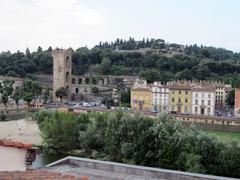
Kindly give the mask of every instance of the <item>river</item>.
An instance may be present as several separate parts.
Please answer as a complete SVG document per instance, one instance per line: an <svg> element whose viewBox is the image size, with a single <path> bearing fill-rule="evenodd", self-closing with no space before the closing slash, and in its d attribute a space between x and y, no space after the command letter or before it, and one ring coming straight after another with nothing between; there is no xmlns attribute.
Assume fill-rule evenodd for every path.
<svg viewBox="0 0 240 180"><path fill-rule="evenodd" d="M58 155L48 154L43 152L38 154L37 153L36 158L32 165L32 168L37 168L46 166L46 165L58 160L63 158L67 156L65 155Z"/></svg>

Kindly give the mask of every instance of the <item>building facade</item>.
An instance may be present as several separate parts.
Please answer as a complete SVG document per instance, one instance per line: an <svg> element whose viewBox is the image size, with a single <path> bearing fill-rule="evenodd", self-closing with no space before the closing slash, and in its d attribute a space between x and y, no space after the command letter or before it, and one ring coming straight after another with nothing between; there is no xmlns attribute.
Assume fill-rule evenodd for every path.
<svg viewBox="0 0 240 180"><path fill-rule="evenodd" d="M189 83L187 82L181 82L177 83L173 82L174 83L168 84L169 92L169 111L173 113L182 114L191 114L191 87Z"/></svg>
<svg viewBox="0 0 240 180"><path fill-rule="evenodd" d="M193 87L192 92L192 114L199 115L209 115L213 116L215 113L215 88L209 87L195 86L197 87Z"/></svg>
<svg viewBox="0 0 240 180"><path fill-rule="evenodd" d="M235 91L235 102L234 113L236 118L240 118L240 88L236 88Z"/></svg>
<svg viewBox="0 0 240 180"><path fill-rule="evenodd" d="M225 84L220 82L216 82L215 85L216 90L215 93L215 103L216 107L225 107L226 105L226 100L229 93L232 89L232 86L229 84Z"/></svg>
<svg viewBox="0 0 240 180"><path fill-rule="evenodd" d="M148 86L146 81L141 80L137 80L134 85L132 89L131 90L131 106L132 110L137 111L150 111L152 107L152 89L149 87Z"/></svg>
<svg viewBox="0 0 240 180"><path fill-rule="evenodd" d="M152 89L152 112L160 112L167 113L168 111L168 104L169 92L169 88L168 90L167 86L163 85L162 84L158 82L154 82Z"/></svg>

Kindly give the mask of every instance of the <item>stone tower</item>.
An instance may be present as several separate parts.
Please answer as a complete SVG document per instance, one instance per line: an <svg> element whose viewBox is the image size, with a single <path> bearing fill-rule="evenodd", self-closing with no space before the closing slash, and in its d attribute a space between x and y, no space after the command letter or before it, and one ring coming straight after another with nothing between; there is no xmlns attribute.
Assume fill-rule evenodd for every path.
<svg viewBox="0 0 240 180"><path fill-rule="evenodd" d="M58 49L52 51L53 61L53 100L56 101L56 97L55 94L56 90L62 87L66 88L68 91L68 98L70 101L71 97L71 84L72 66L72 54L71 50L66 50L60 49L56 48Z"/></svg>

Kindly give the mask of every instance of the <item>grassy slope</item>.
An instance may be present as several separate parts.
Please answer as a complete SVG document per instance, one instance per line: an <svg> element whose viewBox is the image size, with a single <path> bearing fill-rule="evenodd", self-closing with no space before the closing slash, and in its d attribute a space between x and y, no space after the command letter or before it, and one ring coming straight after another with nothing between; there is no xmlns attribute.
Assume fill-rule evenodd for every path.
<svg viewBox="0 0 240 180"><path fill-rule="evenodd" d="M218 136L223 142L230 143L233 141L238 141L240 144L240 132L232 132L216 131L205 131L210 134L214 134Z"/></svg>

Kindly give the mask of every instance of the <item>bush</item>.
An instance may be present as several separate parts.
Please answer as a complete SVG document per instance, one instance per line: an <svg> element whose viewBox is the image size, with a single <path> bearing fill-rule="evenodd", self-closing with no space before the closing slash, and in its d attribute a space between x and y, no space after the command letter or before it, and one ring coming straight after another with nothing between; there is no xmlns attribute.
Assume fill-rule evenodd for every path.
<svg viewBox="0 0 240 180"><path fill-rule="evenodd" d="M0 113L0 121L7 121L7 117L4 113Z"/></svg>

